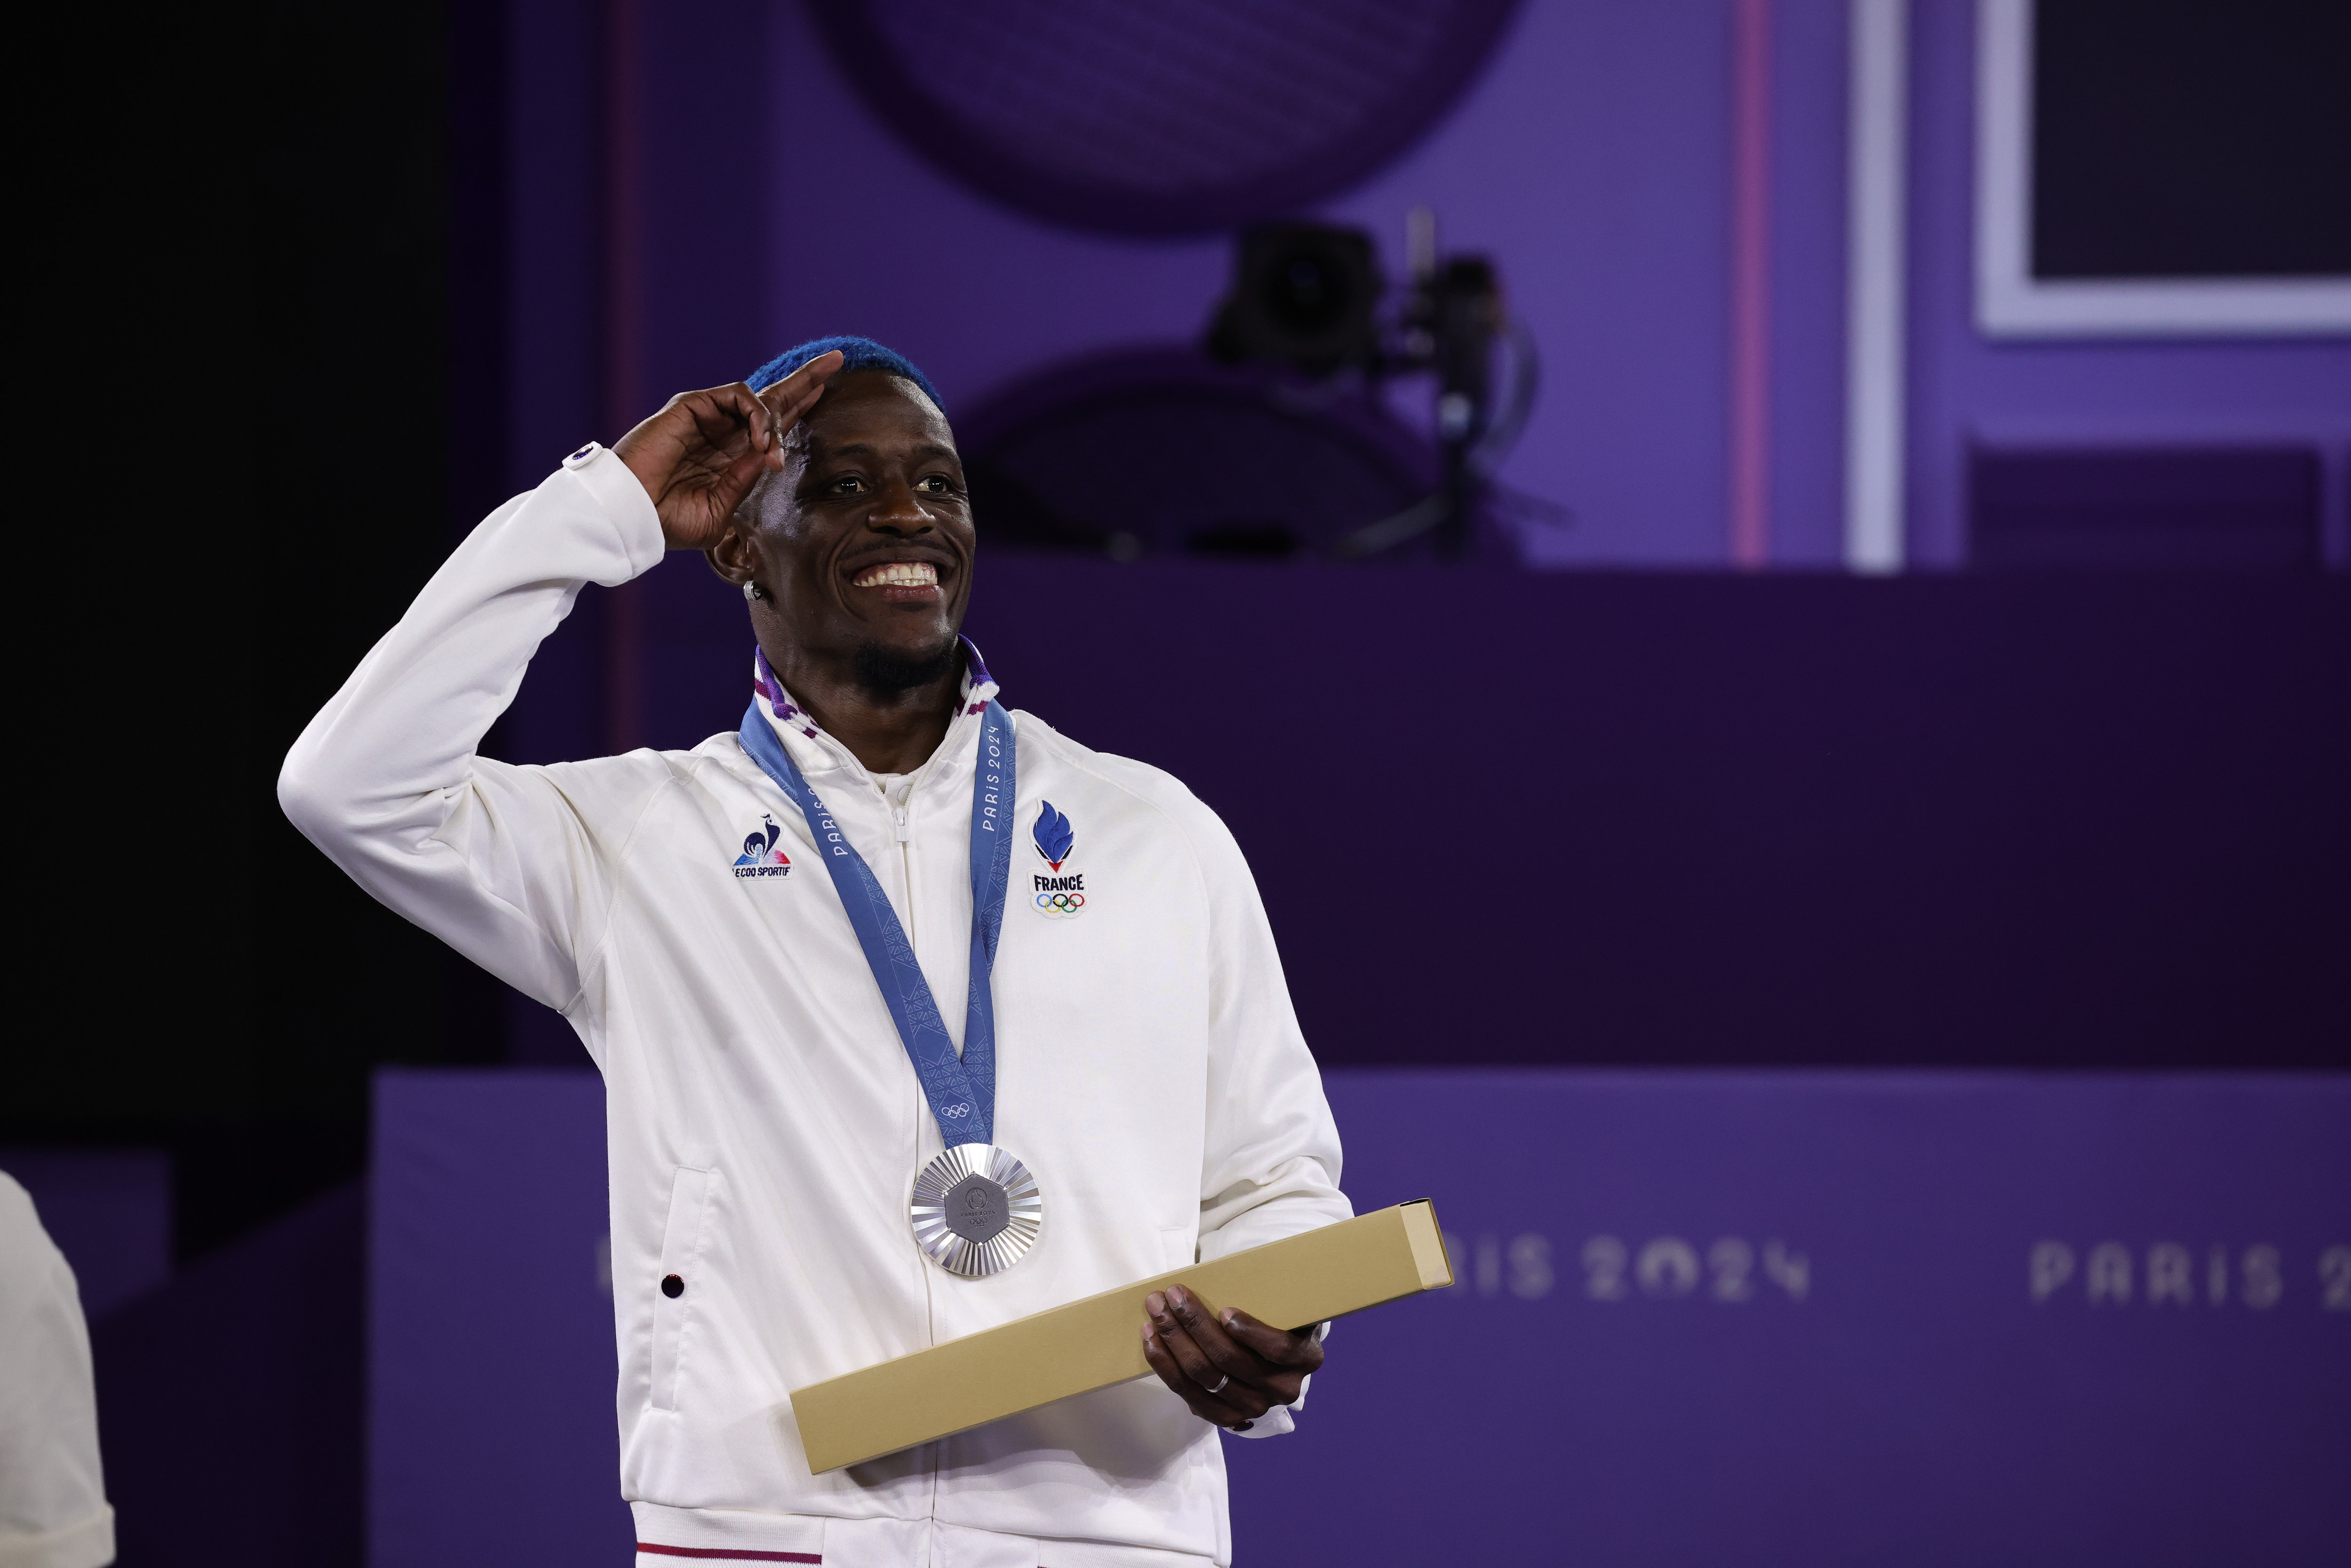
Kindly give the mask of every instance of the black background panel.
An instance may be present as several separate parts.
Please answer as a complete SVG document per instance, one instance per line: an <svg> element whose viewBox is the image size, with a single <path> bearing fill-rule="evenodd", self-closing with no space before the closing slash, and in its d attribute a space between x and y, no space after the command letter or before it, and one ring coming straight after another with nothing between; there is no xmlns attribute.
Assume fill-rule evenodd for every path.
<svg viewBox="0 0 2351 1568"><path fill-rule="evenodd" d="M2340 0L2039 0L2034 15L2032 272L2043 278L2351 276L2351 5Z"/></svg>

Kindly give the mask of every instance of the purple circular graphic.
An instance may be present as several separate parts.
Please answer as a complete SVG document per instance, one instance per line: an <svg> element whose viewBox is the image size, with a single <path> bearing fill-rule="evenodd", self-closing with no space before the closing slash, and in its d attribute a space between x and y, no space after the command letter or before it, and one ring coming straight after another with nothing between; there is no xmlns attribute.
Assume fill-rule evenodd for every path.
<svg viewBox="0 0 2351 1568"><path fill-rule="evenodd" d="M1424 134L1475 76L1516 9L1517 0L830 0L810 6L845 75L875 110L929 158L992 196L1055 222L1118 233L1158 235L1210 232L1292 213L1372 173Z"/></svg>

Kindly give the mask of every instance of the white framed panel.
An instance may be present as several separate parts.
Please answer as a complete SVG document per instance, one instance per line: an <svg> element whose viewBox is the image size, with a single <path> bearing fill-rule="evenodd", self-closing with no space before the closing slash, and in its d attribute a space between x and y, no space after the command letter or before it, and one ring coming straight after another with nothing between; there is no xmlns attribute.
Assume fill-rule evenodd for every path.
<svg viewBox="0 0 2351 1568"><path fill-rule="evenodd" d="M2032 273L2033 0L1979 0L1976 191L1976 301L1979 329L1992 337L2116 337L2318 335L2351 333L2351 277L2250 279L2036 279Z"/></svg>

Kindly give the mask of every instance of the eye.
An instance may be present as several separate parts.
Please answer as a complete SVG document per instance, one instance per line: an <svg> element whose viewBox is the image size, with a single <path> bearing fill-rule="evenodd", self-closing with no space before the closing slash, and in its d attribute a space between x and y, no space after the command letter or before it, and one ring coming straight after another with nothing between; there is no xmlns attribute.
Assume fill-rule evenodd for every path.
<svg viewBox="0 0 2351 1568"><path fill-rule="evenodd" d="M843 495L860 493L866 487L863 479L855 476L846 476L832 482L828 487L831 492Z"/></svg>
<svg viewBox="0 0 2351 1568"><path fill-rule="evenodd" d="M918 480L916 487L922 493L933 495L953 494L952 483L943 475L929 475Z"/></svg>

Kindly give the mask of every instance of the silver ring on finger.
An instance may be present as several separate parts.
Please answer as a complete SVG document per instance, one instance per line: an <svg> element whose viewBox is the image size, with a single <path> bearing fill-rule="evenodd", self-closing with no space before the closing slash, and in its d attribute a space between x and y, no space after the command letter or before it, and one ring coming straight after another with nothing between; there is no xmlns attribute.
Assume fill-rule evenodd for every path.
<svg viewBox="0 0 2351 1568"><path fill-rule="evenodd" d="M1207 1393L1212 1396L1218 1394L1228 1385L1231 1380L1229 1373L1220 1376L1217 1384L1207 1389Z"/></svg>

